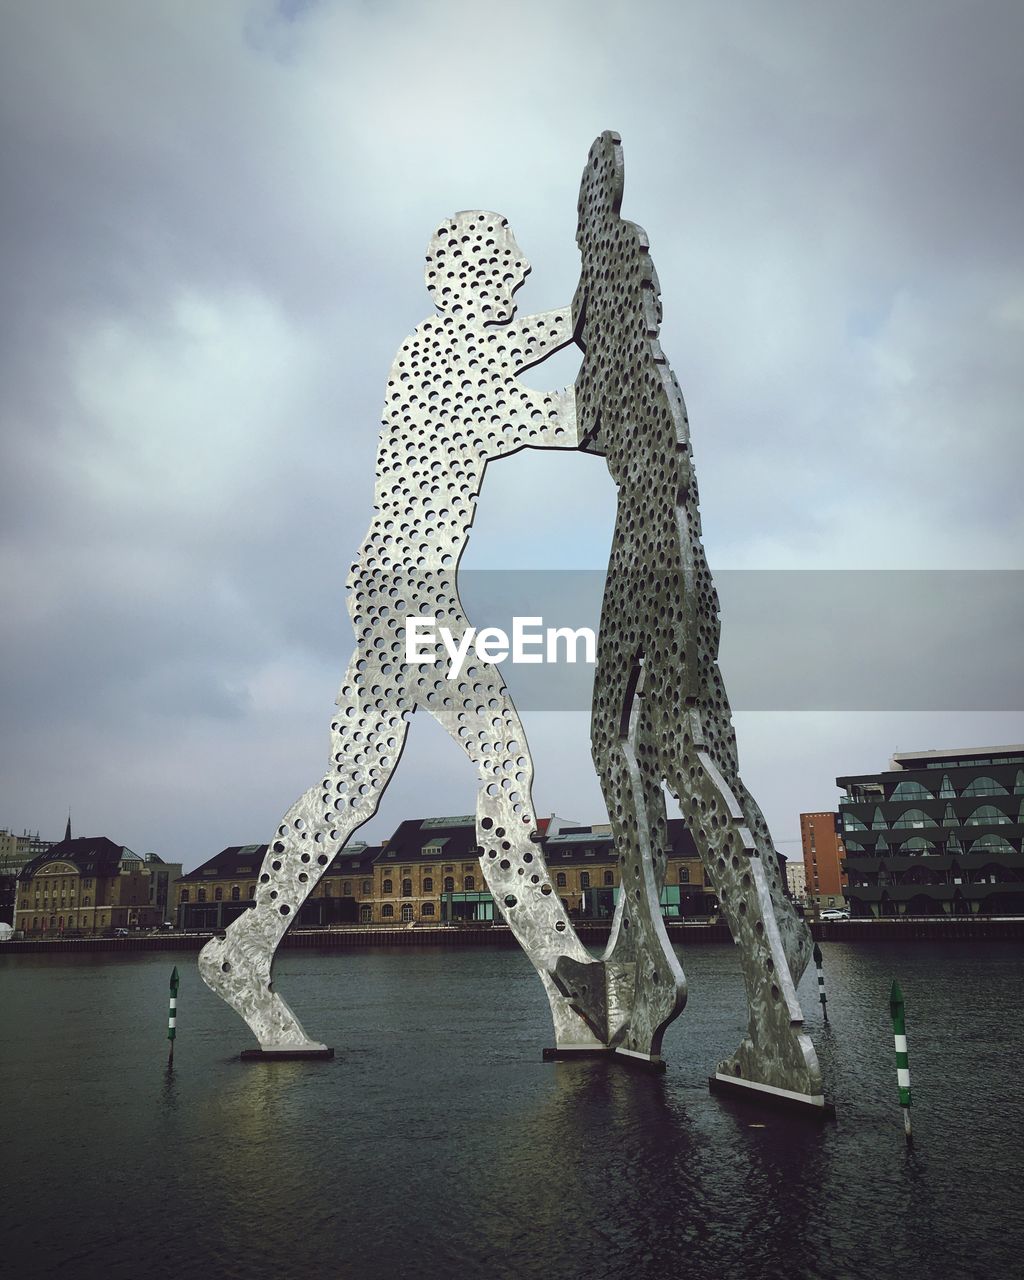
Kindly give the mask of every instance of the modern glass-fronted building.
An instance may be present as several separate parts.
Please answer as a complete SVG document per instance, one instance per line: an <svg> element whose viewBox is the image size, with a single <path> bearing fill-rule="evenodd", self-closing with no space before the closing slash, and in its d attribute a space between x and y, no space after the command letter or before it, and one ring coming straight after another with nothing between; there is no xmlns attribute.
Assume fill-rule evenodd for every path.
<svg viewBox="0 0 1024 1280"><path fill-rule="evenodd" d="M1024 745L897 753L883 773L836 778L844 793L840 803L839 823L846 854L843 864L848 878L846 894L853 916L938 915L1024 915Z"/></svg>

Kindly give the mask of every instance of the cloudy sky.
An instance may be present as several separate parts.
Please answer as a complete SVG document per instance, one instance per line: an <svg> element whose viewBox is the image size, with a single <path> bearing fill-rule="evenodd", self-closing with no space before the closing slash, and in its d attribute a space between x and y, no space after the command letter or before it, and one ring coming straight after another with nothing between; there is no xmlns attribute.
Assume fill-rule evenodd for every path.
<svg viewBox="0 0 1024 1280"><path fill-rule="evenodd" d="M382 391L394 350L430 309L421 270L431 228L455 209L485 207L506 213L535 269L520 297L521 313L565 305L576 287L575 204L580 172L593 136L609 127L624 136L627 214L647 228L664 293L663 341L688 401L712 570L826 570L815 625L849 594L842 570L1001 570L992 607L966 619L958 591L945 593L961 639L955 653L891 605L870 617L879 660L911 675L935 665L934 697L860 710L841 697L794 711L790 694L737 713L742 768L784 851L795 851L799 811L835 807L835 775L882 768L893 750L1024 740L1019 684L1001 697L942 694L952 663L1001 670L1024 547L1021 491L1024 274L1021 231L1024 8L1018 2L705 3L591 0L402 3L343 0L4 0L0 5L1 233L5 314L0 332L0 570L3 582L0 825L60 836L69 806L77 829L195 865L227 844L262 840L323 767L331 707L352 641L343 599L346 568L368 523ZM600 569L607 560L615 493L600 459L527 452L490 468L465 567ZM385 836L405 816L471 812L474 780L441 731L418 716L402 766L368 835ZM586 713L525 711L537 768L537 809L597 821L604 815L589 759ZM757 626L748 619L722 666L759 664ZM535 387L570 382L574 363L565 354L527 375Z"/></svg>

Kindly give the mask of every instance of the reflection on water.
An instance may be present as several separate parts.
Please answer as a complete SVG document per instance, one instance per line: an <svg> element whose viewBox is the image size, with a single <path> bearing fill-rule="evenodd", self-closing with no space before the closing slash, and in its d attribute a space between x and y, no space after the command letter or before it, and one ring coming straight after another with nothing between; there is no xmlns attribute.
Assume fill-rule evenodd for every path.
<svg viewBox="0 0 1024 1280"><path fill-rule="evenodd" d="M1024 1040L1019 994L1024 964L1016 947L835 946L825 949L831 1023L822 1026L812 972L800 993L838 1111L838 1122L821 1129L707 1094L707 1073L744 1033L743 992L731 947L696 948L683 956L691 986L688 1008L666 1037L667 1075L656 1077L596 1061L542 1063L539 1052L551 1037L543 995L528 962L514 952L413 950L355 954L285 953L276 979L313 1031L337 1046L328 1063L240 1064L244 1029L183 965L174 1066L167 1068L166 987L170 960L159 957L0 957L5 1034L0 1049L0 1094L8 1103L6 1171L14 1170L0 1215L6 1257L20 1276L164 1275L385 1277L448 1273L469 1277L856 1276L1016 1274L1024 1235L1016 1178L1024 1108L1014 1071ZM907 993L916 1146L906 1150L896 1095L887 996L894 975Z"/></svg>

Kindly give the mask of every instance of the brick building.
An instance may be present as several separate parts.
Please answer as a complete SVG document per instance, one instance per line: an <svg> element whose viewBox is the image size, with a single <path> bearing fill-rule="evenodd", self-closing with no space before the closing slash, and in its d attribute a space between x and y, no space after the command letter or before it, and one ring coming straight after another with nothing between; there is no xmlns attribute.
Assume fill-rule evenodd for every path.
<svg viewBox="0 0 1024 1280"><path fill-rule="evenodd" d="M805 878L805 892L808 901L819 910L845 906L845 890L847 878L841 862L845 851L836 813L830 811L800 814L800 826Z"/></svg>
<svg viewBox="0 0 1024 1280"><path fill-rule="evenodd" d="M153 854L151 863L105 837L75 837L58 842L29 862L18 877L15 928L30 936L108 933L117 928L134 929L159 926L163 918L158 909L150 905L151 871L162 862Z"/></svg>

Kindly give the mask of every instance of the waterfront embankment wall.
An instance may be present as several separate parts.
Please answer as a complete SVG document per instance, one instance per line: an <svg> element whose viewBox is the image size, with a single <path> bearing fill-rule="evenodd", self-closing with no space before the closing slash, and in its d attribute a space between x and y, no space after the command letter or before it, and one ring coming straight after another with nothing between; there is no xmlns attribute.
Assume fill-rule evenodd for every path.
<svg viewBox="0 0 1024 1280"><path fill-rule="evenodd" d="M963 917L922 917L906 919L870 919L813 923L810 930L816 941L860 943L906 941L975 942L991 940L1024 940L1024 918ZM291 931L283 938L282 947L334 950L371 947L430 946L455 947L517 945L507 926L391 926L356 926ZM14 940L0 944L0 955L148 951L198 951L213 934L207 933L138 933L127 937L41 938ZM730 935L725 924L668 924L669 939L684 946L730 942ZM608 926L582 923L575 926L583 944L597 948L607 943Z"/></svg>

